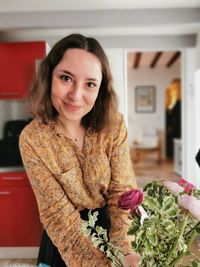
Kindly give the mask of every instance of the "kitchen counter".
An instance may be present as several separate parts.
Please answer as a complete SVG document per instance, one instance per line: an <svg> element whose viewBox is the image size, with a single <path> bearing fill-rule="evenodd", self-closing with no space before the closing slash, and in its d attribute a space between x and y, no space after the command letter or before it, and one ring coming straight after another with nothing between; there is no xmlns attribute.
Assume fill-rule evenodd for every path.
<svg viewBox="0 0 200 267"><path fill-rule="evenodd" d="M0 167L0 173L11 172L21 172L25 171L24 166L7 166L5 167Z"/></svg>

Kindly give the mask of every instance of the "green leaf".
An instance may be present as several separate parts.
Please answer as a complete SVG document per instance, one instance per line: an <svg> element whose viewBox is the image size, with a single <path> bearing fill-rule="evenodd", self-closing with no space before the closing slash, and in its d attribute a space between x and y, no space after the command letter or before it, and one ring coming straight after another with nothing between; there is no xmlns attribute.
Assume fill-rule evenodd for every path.
<svg viewBox="0 0 200 267"><path fill-rule="evenodd" d="M166 216L172 217L176 217L179 213L179 206L176 204L174 196L170 195L171 196L164 196L162 204L162 209L161 213Z"/></svg>
<svg viewBox="0 0 200 267"><path fill-rule="evenodd" d="M139 230L140 226L138 225L131 225L129 229L127 234L129 235L133 235Z"/></svg>
<svg viewBox="0 0 200 267"><path fill-rule="evenodd" d="M113 256L113 255L108 249L106 252L106 256L110 258L114 257Z"/></svg>
<svg viewBox="0 0 200 267"><path fill-rule="evenodd" d="M96 230L99 236L101 236L104 241L107 242L108 242L108 237L107 230L99 226L98 227L97 225Z"/></svg>
<svg viewBox="0 0 200 267"><path fill-rule="evenodd" d="M98 211L97 211L92 214L91 211L91 209L88 213L88 222L90 227L94 228L95 224L95 223L97 220L98 215Z"/></svg>
<svg viewBox="0 0 200 267"><path fill-rule="evenodd" d="M173 204L174 206L175 200L173 196L165 196L162 203L162 209L165 210L169 209Z"/></svg>
<svg viewBox="0 0 200 267"><path fill-rule="evenodd" d="M177 217L177 216L179 213L179 208L177 204L175 204L168 209L163 212L164 214L170 217Z"/></svg>
<svg viewBox="0 0 200 267"><path fill-rule="evenodd" d="M105 245L101 245L100 247L100 251L104 252L105 250L106 245L105 247Z"/></svg>
<svg viewBox="0 0 200 267"><path fill-rule="evenodd" d="M200 263L196 261L193 261L192 263L192 267L200 267Z"/></svg>
<svg viewBox="0 0 200 267"><path fill-rule="evenodd" d="M158 211L162 208L161 207L159 203L158 200L157 200L150 196L146 196L144 197L145 205L146 206L148 206L146 207L154 212L160 212Z"/></svg>
<svg viewBox="0 0 200 267"><path fill-rule="evenodd" d="M82 224L82 230L84 234L84 235L89 236L91 233L91 228L87 228L89 227L89 225L88 221L84 221Z"/></svg>
<svg viewBox="0 0 200 267"><path fill-rule="evenodd" d="M102 244L104 244L103 240L97 239L92 239L93 243L95 247L96 248L100 246Z"/></svg>
<svg viewBox="0 0 200 267"><path fill-rule="evenodd" d="M137 245L136 241L131 241L131 245L133 250L136 250L137 249Z"/></svg>
<svg viewBox="0 0 200 267"><path fill-rule="evenodd" d="M103 235L106 231L106 229L105 229L100 226L96 226L96 230L99 235Z"/></svg>
<svg viewBox="0 0 200 267"><path fill-rule="evenodd" d="M198 234L200 234L200 225L195 229Z"/></svg>
<svg viewBox="0 0 200 267"><path fill-rule="evenodd" d="M157 246L158 242L158 239L156 234L154 233L150 233L152 234L147 234L147 237L149 241L153 246Z"/></svg>

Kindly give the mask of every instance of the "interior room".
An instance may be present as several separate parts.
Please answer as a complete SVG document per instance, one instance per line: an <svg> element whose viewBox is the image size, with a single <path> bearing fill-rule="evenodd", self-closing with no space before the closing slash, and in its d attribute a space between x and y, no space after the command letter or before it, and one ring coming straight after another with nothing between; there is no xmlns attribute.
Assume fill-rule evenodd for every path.
<svg viewBox="0 0 200 267"><path fill-rule="evenodd" d="M149 174L148 170L151 169L151 176L157 178L166 179L169 174L168 179L177 179L181 175L181 166L176 167L176 162L181 162L183 158L178 158L179 154L177 152L176 143L181 144L181 59L181 55L179 51L144 51L142 52L128 52L127 59L128 69L127 73L128 87L128 119L129 141L131 155L136 175L144 170L144 177L137 182L145 182L145 171L148 179ZM160 177L157 173L160 168ZM155 169L155 173L152 172L152 168ZM145 168L145 162L147 165Z"/></svg>
<svg viewBox="0 0 200 267"><path fill-rule="evenodd" d="M65 36L72 33L79 33L96 38L100 42L108 57L113 77L113 83L118 99L119 110L123 115L128 131L128 141L132 163L137 182L138 188L143 189L148 182L153 179L177 182L182 177L200 189L200 169L195 160L196 155L200 147L200 125L199 120L200 104L200 0L162 0L134 1L110 0L94 1L90 0L80 1L59 0L59 4L52 0L33 0L29 1L19 0L14 1L0 0L0 71L1 75L0 90L0 188L0 210L1 214L0 231L0 266L24 267L35 266L41 239L42 229L35 197L23 166L18 146L19 136L22 130L32 119L27 100L28 92L33 78L37 73L38 66L56 42ZM193 252L200 258L200 240L198 236L193 243Z"/></svg>

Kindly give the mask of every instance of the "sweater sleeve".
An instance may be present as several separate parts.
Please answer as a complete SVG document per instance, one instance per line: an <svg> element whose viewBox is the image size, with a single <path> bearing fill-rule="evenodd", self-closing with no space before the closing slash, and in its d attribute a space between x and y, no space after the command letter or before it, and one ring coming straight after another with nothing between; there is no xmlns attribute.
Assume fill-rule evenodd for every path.
<svg viewBox="0 0 200 267"><path fill-rule="evenodd" d="M128 212L123 210L118 207L118 200L122 193L132 188L136 188L136 183L131 161L130 156L129 147L127 141L127 130L123 120L123 116L120 116L117 121L117 126L114 132L111 157L110 161L111 171L111 181L109 186L108 195L108 202L109 212L111 220L110 238L113 239L113 243L121 248L125 254L126 253L131 252L131 247L130 243L127 238L127 233L131 222L128 216Z"/></svg>
<svg viewBox="0 0 200 267"><path fill-rule="evenodd" d="M107 267L111 266L109 261L102 252L94 247L89 237L85 237L82 232L82 221L80 217L79 211L75 208L58 182L55 177L45 165L29 141L30 137L28 138L23 132L20 137L20 148L23 161L26 170L34 192L36 197L41 221L52 241L58 249L67 266L72 267L80 266L81 267Z"/></svg>

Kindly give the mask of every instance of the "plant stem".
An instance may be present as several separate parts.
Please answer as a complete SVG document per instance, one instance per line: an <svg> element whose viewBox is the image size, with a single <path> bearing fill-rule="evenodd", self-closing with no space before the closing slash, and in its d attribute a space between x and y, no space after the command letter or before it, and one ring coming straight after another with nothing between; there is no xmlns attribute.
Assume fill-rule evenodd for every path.
<svg viewBox="0 0 200 267"><path fill-rule="evenodd" d="M186 243L187 247L188 249L189 247L196 236L197 234L194 228L193 231L191 235L188 239ZM176 259L173 260L169 265L169 267L171 266L175 266L176 263L183 257L186 252L181 252Z"/></svg>
<svg viewBox="0 0 200 267"><path fill-rule="evenodd" d="M188 231L189 232L185 234L185 237L190 234L193 230L197 228L200 223L199 221L193 228Z"/></svg>
<svg viewBox="0 0 200 267"><path fill-rule="evenodd" d="M183 235L185 228L187 224L188 215L187 214L181 224L180 231L180 233L178 237L175 241L167 256L166 260L166 264L175 250L178 244L180 239ZM168 266L172 266L174 265L170 265Z"/></svg>

